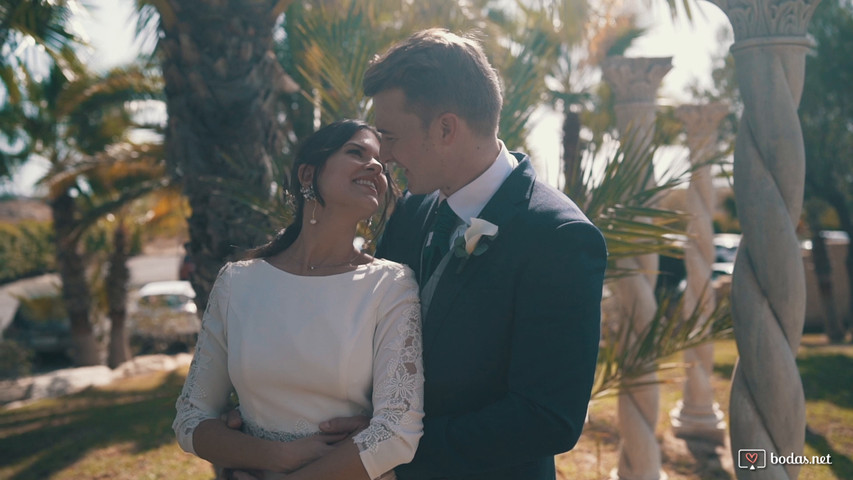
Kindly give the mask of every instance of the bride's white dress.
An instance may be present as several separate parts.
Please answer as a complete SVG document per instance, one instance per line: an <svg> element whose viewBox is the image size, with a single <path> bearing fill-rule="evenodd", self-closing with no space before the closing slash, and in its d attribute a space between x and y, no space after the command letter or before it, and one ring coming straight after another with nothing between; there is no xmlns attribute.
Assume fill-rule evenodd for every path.
<svg viewBox="0 0 853 480"><path fill-rule="evenodd" d="M379 258L350 272L326 276L298 276L281 270L260 259L230 263L221 270L209 298L195 354L184 388L177 402L177 416L173 424L180 446L193 454L192 434L202 420L218 417L226 407L230 393L236 389L246 432L261 438L288 441L316 433L320 422L336 417L363 414L373 417L368 428L354 437L362 461L371 478L394 478L383 474L412 459L422 432L423 378L420 315L417 284L410 268Z"/></svg>

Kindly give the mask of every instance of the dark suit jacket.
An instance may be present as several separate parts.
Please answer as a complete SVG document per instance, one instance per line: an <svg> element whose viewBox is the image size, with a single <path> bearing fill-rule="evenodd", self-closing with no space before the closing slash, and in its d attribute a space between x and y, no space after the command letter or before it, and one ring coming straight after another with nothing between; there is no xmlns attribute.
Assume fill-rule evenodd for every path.
<svg viewBox="0 0 853 480"><path fill-rule="evenodd" d="M427 318L423 318L425 390L424 433L412 463L396 468L398 479L551 480L555 478L553 455L572 449L581 433L592 385L600 335L600 302L607 253L602 235L563 193L538 181L528 157L514 153L521 161L479 215L500 228L486 252L469 258L460 272L456 273L462 259L454 257L445 270L436 289ZM420 253L438 194L404 197L390 219L376 255L409 265L418 273Z"/></svg>

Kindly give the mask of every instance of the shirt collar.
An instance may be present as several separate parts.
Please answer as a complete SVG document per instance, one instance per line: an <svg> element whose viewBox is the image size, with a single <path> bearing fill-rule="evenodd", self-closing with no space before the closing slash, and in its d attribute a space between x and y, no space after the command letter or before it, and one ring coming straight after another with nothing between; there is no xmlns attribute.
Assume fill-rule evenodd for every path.
<svg viewBox="0 0 853 480"><path fill-rule="evenodd" d="M512 172L518 163L517 159L509 153L503 142L499 140L500 151L496 159L488 169L472 181L448 197L446 197L451 208L466 225L470 225L472 218L478 217L481 212L491 198L497 191L501 185ZM443 195L439 196L443 199Z"/></svg>

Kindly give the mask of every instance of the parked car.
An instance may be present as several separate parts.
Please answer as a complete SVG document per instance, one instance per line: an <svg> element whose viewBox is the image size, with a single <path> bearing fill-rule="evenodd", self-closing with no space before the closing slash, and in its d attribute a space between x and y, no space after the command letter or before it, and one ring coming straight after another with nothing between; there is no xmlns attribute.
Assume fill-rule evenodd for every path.
<svg viewBox="0 0 853 480"><path fill-rule="evenodd" d="M69 356L72 346L70 327L70 321L66 313L60 295L47 295L31 298L18 298L18 306L11 322L2 334L3 339L14 341L40 356Z"/></svg>
<svg viewBox="0 0 853 480"><path fill-rule="evenodd" d="M712 277L715 278L721 275L732 275L736 254L741 238L741 234L733 234L723 233L723 234L714 234L715 260L712 266Z"/></svg>
<svg viewBox="0 0 853 480"><path fill-rule="evenodd" d="M131 346L140 353L173 353L179 351L185 351L195 344L201 325L194 300L195 293L189 281L159 281L146 284L139 290L129 308L128 324Z"/></svg>
<svg viewBox="0 0 853 480"><path fill-rule="evenodd" d="M50 274L16 281L0 287L0 344L18 346L38 366L45 364L62 364L70 362L72 347L70 322L61 297L61 284L57 275Z"/></svg>

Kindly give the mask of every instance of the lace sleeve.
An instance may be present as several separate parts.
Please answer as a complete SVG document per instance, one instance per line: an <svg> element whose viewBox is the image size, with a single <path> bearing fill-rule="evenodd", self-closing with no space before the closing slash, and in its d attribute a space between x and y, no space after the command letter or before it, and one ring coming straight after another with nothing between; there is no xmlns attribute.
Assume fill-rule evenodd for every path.
<svg viewBox="0 0 853 480"><path fill-rule="evenodd" d="M227 369L226 316L230 291L228 284L229 265L225 265L220 272L212 288L203 318L194 356L182 391L176 403L177 414L172 426L176 434L179 445L187 452L195 454L193 443L193 431L204 420L218 417L226 406L230 394L233 388Z"/></svg>
<svg viewBox="0 0 853 480"><path fill-rule="evenodd" d="M375 479L399 465L410 461L413 457L423 430L423 376L420 307L417 295L417 287L410 270L406 269L396 279L390 308L381 311L374 339L373 385L373 417L368 428L356 435L353 440L359 448L361 459L370 477Z"/></svg>

